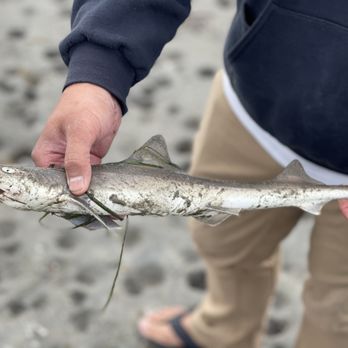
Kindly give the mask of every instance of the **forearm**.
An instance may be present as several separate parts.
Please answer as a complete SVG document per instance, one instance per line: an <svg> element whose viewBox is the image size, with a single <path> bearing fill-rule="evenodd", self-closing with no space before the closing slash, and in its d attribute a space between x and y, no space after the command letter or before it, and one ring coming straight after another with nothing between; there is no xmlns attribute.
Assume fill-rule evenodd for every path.
<svg viewBox="0 0 348 348"><path fill-rule="evenodd" d="M61 51L64 61L69 67L69 73L66 85L81 82L87 82L102 86L115 96L120 102L123 112L126 112L126 98L131 87L146 76L160 53L164 45L173 38L179 25L183 22L190 12L190 0L75 0L72 17L72 31L60 46Z"/></svg>

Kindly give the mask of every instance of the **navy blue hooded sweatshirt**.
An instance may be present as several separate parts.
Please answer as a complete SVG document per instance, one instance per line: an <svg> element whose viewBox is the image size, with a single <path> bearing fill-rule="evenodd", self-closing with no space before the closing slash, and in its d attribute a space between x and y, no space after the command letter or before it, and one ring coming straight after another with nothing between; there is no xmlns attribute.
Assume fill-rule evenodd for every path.
<svg viewBox="0 0 348 348"><path fill-rule="evenodd" d="M307 159L331 169L348 174L348 0L238 0L237 13L232 23L226 42L224 55L225 67L231 82L244 107L258 124L284 144ZM172 39L178 27L190 13L190 0L75 0L72 18L72 31L60 46L63 59L70 68L66 86L79 82L90 82L106 88L120 101L123 112L126 112L126 98L131 87L147 75L166 42Z"/></svg>

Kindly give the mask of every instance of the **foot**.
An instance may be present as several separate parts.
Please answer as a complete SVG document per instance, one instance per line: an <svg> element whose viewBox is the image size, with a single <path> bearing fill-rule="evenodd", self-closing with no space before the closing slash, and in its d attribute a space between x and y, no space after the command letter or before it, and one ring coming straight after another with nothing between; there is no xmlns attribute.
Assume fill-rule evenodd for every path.
<svg viewBox="0 0 348 348"><path fill-rule="evenodd" d="M170 320L179 315L185 313L185 309L181 307L170 307L155 311L150 313L146 315L139 321L138 326L138 330L142 337L156 343L167 346L181 348L179 347L183 347L183 343L180 339L176 334L169 323ZM191 314L189 313L181 319L181 323L184 329L188 331L190 326L191 318Z"/></svg>

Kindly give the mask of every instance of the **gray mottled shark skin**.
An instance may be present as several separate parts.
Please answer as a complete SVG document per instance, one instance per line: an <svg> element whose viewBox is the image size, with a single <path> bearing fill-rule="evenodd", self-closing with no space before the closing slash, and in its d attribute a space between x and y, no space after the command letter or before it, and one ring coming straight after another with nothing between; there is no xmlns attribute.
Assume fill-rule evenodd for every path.
<svg viewBox="0 0 348 348"><path fill-rule="evenodd" d="M299 162L294 160L276 179L258 183L242 183L231 181L212 180L190 176L182 171L170 161L165 142L162 136L153 137L125 161L101 165L93 167L92 179L88 194L78 197L73 196L68 189L64 170L52 168L28 168L12 166L0 166L0 202L15 208L49 213L67 218L77 226L84 226L91 229L112 224L116 221L130 215L152 215L161 216L174 215L195 217L211 225L216 225L232 215L238 215L241 211L293 206L314 214L319 214L323 206L331 200L348 198L348 186L328 186L318 182L307 176Z"/></svg>

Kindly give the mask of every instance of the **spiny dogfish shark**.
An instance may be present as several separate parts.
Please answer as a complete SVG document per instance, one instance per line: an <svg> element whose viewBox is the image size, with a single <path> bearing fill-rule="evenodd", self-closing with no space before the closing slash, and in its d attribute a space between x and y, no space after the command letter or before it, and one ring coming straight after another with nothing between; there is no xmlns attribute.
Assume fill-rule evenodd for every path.
<svg viewBox="0 0 348 348"><path fill-rule="evenodd" d="M77 197L72 195L68 188L64 169L56 168L41 168L0 165L0 202L14 208L42 212L62 217L69 220L77 227L82 226L92 230L103 226L108 229L115 226L126 217L131 215L180 216L192 216L203 222L214 226L224 221L231 216L238 215L243 211L284 207L297 207L312 214L318 215L325 204L334 199L348 198L348 186L328 186L313 179L306 174L300 162L296 160L290 163L287 168L274 179L256 183L247 183L209 179L190 176L182 171L179 167L171 162L164 138L159 134L149 140L124 161L93 166L91 183L87 194Z"/></svg>

